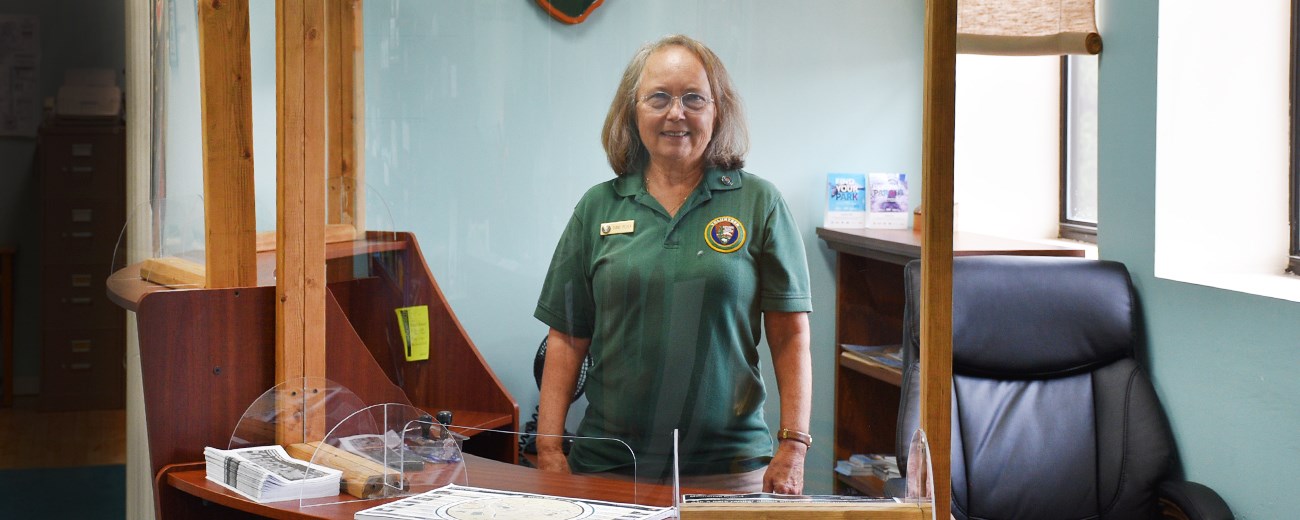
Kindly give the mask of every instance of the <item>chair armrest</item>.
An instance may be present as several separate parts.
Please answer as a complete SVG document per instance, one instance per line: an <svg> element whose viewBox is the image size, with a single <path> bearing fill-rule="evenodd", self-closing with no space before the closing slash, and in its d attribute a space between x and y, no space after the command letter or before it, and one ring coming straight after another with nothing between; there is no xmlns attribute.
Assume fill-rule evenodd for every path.
<svg viewBox="0 0 1300 520"><path fill-rule="evenodd" d="M1214 491L1208 487L1194 482L1180 481L1165 481L1160 484L1158 491L1163 518L1172 519L1197 520L1233 520L1234 516L1225 501Z"/></svg>

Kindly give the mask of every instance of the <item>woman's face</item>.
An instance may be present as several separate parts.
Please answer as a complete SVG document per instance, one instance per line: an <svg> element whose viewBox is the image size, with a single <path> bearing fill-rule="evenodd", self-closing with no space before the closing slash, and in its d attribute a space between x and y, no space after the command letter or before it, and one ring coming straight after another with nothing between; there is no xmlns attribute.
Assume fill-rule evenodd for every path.
<svg viewBox="0 0 1300 520"><path fill-rule="evenodd" d="M693 53L682 47L674 45L655 51L647 60L637 92L636 117L639 136L649 152L651 165L669 169L702 168L702 157L711 139L716 116L715 103L708 103L698 111L689 111L679 99L674 99L665 110L655 110L642 101L658 91L676 97L691 93L699 94L710 100L714 99L703 64Z"/></svg>

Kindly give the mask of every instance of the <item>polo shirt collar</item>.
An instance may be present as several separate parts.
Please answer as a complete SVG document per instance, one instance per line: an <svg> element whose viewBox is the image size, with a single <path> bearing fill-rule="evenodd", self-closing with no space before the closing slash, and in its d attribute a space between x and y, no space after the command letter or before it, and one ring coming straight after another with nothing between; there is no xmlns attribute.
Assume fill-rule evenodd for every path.
<svg viewBox="0 0 1300 520"><path fill-rule="evenodd" d="M741 188L744 177L741 170L724 170L716 168L710 168L705 171L702 181L709 191L727 191ZM632 197L644 192L644 169L638 169L616 178L613 184L615 192L622 197Z"/></svg>

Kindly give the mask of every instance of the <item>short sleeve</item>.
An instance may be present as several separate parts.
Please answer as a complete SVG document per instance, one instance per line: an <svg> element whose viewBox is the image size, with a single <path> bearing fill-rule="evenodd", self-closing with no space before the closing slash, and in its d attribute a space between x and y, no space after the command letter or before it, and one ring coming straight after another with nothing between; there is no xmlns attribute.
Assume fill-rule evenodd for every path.
<svg viewBox="0 0 1300 520"><path fill-rule="evenodd" d="M764 311L787 312L812 312L810 282L806 254L800 233L784 200L778 196L765 221L766 231L758 260L760 309Z"/></svg>
<svg viewBox="0 0 1300 520"><path fill-rule="evenodd" d="M559 240L545 278L534 316L547 325L559 331L576 337L591 338L594 328L594 307L588 261L590 249L586 227L576 210Z"/></svg>

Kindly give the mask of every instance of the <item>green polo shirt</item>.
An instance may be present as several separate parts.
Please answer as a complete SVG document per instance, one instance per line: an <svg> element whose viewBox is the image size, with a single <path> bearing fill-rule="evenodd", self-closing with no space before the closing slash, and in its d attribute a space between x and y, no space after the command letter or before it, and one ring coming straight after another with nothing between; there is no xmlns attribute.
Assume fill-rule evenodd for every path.
<svg viewBox="0 0 1300 520"><path fill-rule="evenodd" d="M810 283L802 238L784 201L772 183L740 170L725 171L710 169L674 218L646 190L639 171L594 186L582 197L558 243L534 316L560 332L591 339L590 353L593 363L585 386L589 406L577 432L580 436L617 438L627 443L635 453L637 477L661 475L671 469L671 430L678 429L682 474L718 474L756 469L770 458L773 445L761 410L766 393L758 365L762 311L811 312ZM578 441L569 457L572 468L579 472L632 471L626 450L607 443Z"/></svg>

